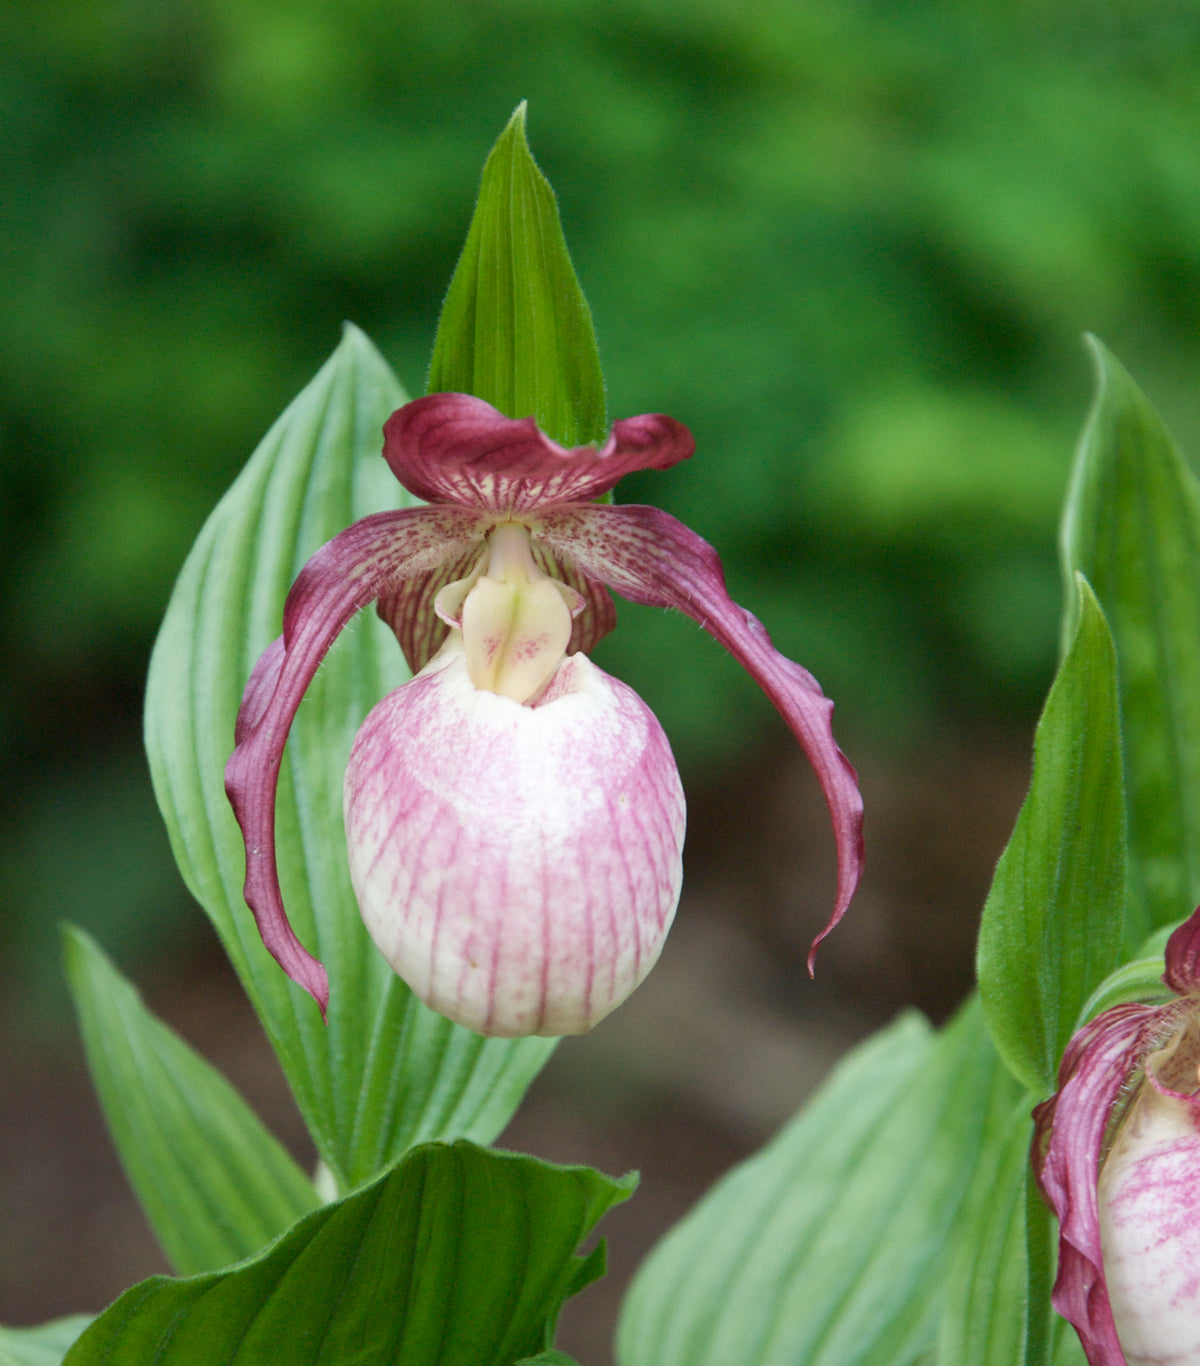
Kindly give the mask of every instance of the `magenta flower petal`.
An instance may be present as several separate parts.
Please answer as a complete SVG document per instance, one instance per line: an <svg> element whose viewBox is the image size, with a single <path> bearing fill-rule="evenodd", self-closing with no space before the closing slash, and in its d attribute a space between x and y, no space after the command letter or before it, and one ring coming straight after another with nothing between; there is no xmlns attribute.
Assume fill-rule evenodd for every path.
<svg viewBox="0 0 1200 1366"><path fill-rule="evenodd" d="M1059 1265L1052 1304L1076 1328L1090 1366L1188 1366L1200 1348L1200 1141L1200 996L1197 963L1200 952L1200 909L1172 934L1166 947L1164 982L1175 995L1159 1004L1122 1004L1107 1010L1080 1029L1064 1053L1056 1095L1035 1110L1034 1170L1044 1195L1060 1221Z"/></svg>
<svg viewBox="0 0 1200 1366"><path fill-rule="evenodd" d="M566 1034L586 1031L628 996L656 961L679 899L684 798L667 740L653 715L632 690L601 672L582 654L567 658L544 693L529 706L472 686L462 654L443 655L417 678L390 694L370 713L355 742L345 780L346 827L352 879L365 924L385 958L428 1006L484 1035Z"/></svg>
<svg viewBox="0 0 1200 1366"><path fill-rule="evenodd" d="M438 393L410 403L393 414L384 426L384 456L397 478L411 493L430 502L476 507L504 515L529 513L541 506L591 500L613 488L621 477L636 470L668 468L693 454L695 444L686 426L660 414L645 415L617 421L603 447L563 448L542 433L533 418L509 419L481 399L462 394Z"/></svg>
<svg viewBox="0 0 1200 1366"><path fill-rule="evenodd" d="M833 706L810 673L775 650L762 623L728 597L719 558L711 546L676 519L657 509L638 505L598 506L547 509L534 522L534 536L563 559L636 603L678 609L694 619L734 656L766 693L802 745L820 781L831 813L839 859L837 894L833 914L810 948L810 973L818 945L844 915L858 883L862 862L862 802L854 770L833 739L831 721Z"/></svg>
<svg viewBox="0 0 1200 1366"><path fill-rule="evenodd" d="M1125 1366L1105 1285L1097 1190L1102 1146L1114 1109L1156 1032L1159 1012L1150 1007L1133 1004L1115 1007L1085 1026L1072 1041L1062 1062L1057 1095L1036 1109L1035 1170L1041 1189L1060 1221L1059 1264L1052 1300L1055 1309L1075 1327L1091 1366Z"/></svg>
<svg viewBox="0 0 1200 1366"><path fill-rule="evenodd" d="M429 569L443 557L458 554L477 535L478 513L448 508L419 508L379 514L361 520L326 544L308 561L292 588L285 605L283 635L269 646L251 675L236 726L237 745L225 768L226 790L245 839L247 863L244 893L265 945L288 975L312 995L324 1011L329 996L326 970L300 943L287 920L279 889L274 836L275 794L283 751L293 716L323 656L354 613L375 599L389 582Z"/></svg>

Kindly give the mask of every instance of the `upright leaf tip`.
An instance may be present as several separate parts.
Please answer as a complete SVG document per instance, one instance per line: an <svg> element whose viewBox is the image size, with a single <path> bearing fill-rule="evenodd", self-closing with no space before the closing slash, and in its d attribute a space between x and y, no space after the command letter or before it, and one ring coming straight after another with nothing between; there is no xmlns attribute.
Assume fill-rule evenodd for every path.
<svg viewBox="0 0 1200 1366"><path fill-rule="evenodd" d="M604 386L590 311L571 263L553 191L533 158L526 137L526 102L519 103L484 164L475 212L443 306L430 367L427 392L461 392L482 398L511 418L534 417L544 432L566 446L601 441L606 429Z"/></svg>

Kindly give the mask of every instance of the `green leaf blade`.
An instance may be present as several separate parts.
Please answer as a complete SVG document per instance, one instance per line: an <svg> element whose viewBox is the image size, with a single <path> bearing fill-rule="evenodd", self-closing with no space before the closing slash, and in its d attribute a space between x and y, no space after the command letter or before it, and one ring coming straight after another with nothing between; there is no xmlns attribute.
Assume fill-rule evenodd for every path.
<svg viewBox="0 0 1200 1366"><path fill-rule="evenodd" d="M1079 579L1075 634L1051 690L1037 728L1032 782L1012 836L999 864L983 913L977 951L977 972L987 1025L1006 1063L1025 1087L1043 1097L1053 1090L1058 1061L1075 1028L1083 1002L1119 961L1124 934L1125 862L1124 804L1115 652L1101 610L1085 581Z"/></svg>
<svg viewBox="0 0 1200 1366"><path fill-rule="evenodd" d="M602 440L606 430L604 386L591 315L570 260L553 191L530 154L525 132L525 103L519 105L484 166L475 213L442 309L427 386L429 392L458 391L482 398L512 418L534 417L543 431L567 447Z"/></svg>
<svg viewBox="0 0 1200 1366"><path fill-rule="evenodd" d="M279 1361L335 1366L348 1361L386 1361L392 1366L450 1366L453 1362L501 1366L543 1351L575 1271L575 1250L605 1211L630 1193L632 1181L607 1178L589 1168L554 1167L522 1155L492 1152L462 1141L414 1148L393 1170L344 1200L315 1211L256 1259L218 1274L179 1280L157 1277L129 1290L95 1322L67 1357L67 1366L141 1366L147 1360L170 1366L220 1359L227 1366Z"/></svg>
<svg viewBox="0 0 1200 1366"><path fill-rule="evenodd" d="M211 918L275 1048L314 1140L341 1190L365 1181L415 1142L462 1136L486 1143L497 1135L555 1045L553 1040L485 1040L427 1011L389 969L362 926L348 875L342 812L342 780L353 737L369 709L407 676L397 643L381 622L364 613L343 633L317 674L292 727L277 796L276 838L284 903L300 939L326 964L332 989L327 1027L313 1002L266 953L242 896L245 853L222 783L240 697L255 660L280 630L283 601L297 572L319 546L361 516L403 504L407 497L381 458L383 422L406 396L364 334L349 326L333 356L275 424L203 529L176 585L152 658L146 701L146 741L155 789L185 881Z"/></svg>
<svg viewBox="0 0 1200 1366"><path fill-rule="evenodd" d="M956 1251L947 1280L946 1309L941 1325L937 1360L940 1366L1014 1366L1021 1358L1026 1295L1025 1185L1032 1128L1030 1118L1032 1101L1026 1096L1004 1123L1002 1117L993 1131L993 1139L981 1152L967 1202L955 1236Z"/></svg>
<svg viewBox="0 0 1200 1366"><path fill-rule="evenodd" d="M85 933L68 927L65 934L68 979L83 1034L89 1066L118 1152L131 1182L169 1260L183 1274L213 1270L253 1254L319 1203L312 1184L226 1081L143 1006L136 992Z"/></svg>
<svg viewBox="0 0 1200 1366"><path fill-rule="evenodd" d="M0 1328L0 1366L60 1366L67 1351L93 1320L90 1315L73 1315L29 1328Z"/></svg>
<svg viewBox="0 0 1200 1366"><path fill-rule="evenodd" d="M1177 923L1200 902L1200 484L1180 456L1158 413L1122 366L1095 338L1088 338L1098 377L1096 395L1078 450L1062 525L1062 560L1068 577L1082 571L1091 583L1110 623L1119 659L1129 807L1131 915L1127 948L1156 926Z"/></svg>
<svg viewBox="0 0 1200 1366"><path fill-rule="evenodd" d="M1013 1102L1016 1087L997 1060L974 1005L941 1035L910 1015L855 1050L769 1147L730 1174L662 1241L639 1271L624 1306L617 1336L620 1366L773 1366L906 1366L935 1344L950 1231L977 1159L986 1115Z"/></svg>

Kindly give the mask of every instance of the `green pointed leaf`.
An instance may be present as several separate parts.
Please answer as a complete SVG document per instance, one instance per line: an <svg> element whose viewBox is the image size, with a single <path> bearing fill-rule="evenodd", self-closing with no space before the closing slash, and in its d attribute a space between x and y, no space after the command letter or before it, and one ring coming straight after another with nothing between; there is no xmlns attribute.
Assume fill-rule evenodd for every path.
<svg viewBox="0 0 1200 1366"><path fill-rule="evenodd" d="M116 1146L131 1183L170 1262L182 1275L217 1269L255 1253L319 1203L313 1185L222 1076L146 1009L138 995L88 935L69 926L65 933L67 975L83 1035L89 1066Z"/></svg>
<svg viewBox="0 0 1200 1366"><path fill-rule="evenodd" d="M1129 809L1131 916L1128 948L1155 926L1178 922L1200 902L1200 484L1180 457L1160 417L1125 370L1097 340L1089 338L1097 373L1097 392L1076 459L1062 526L1063 561L1067 574L1084 573L1094 589L1111 626L1119 660Z"/></svg>
<svg viewBox="0 0 1200 1366"><path fill-rule="evenodd" d="M429 373L428 392L457 391L481 397L510 417L534 416L542 430L567 447L602 440L606 430L603 380L590 311L578 282L563 235L553 191L533 159L525 135L525 103L519 105L484 166L475 213L442 310Z"/></svg>
<svg viewBox="0 0 1200 1366"><path fill-rule="evenodd" d="M982 1147L964 1210L954 1234L955 1252L947 1279L946 1306L939 1337L939 1366L1015 1366L1021 1359L1027 1287L1027 1263L1025 1237L1025 1195L1032 1127L1030 1113L1034 1100L1025 1096L1005 1121L1001 1117L994 1130L988 1125L993 1140Z"/></svg>
<svg viewBox="0 0 1200 1366"><path fill-rule="evenodd" d="M907 1016L853 1052L772 1144L722 1180L662 1241L639 1271L624 1306L617 1334L620 1366L855 1366L909 1366L935 1345L950 1246L947 1239L975 1168L987 1115L1010 1110L1018 1090L988 1041L976 1003L938 1034L917 1017Z"/></svg>
<svg viewBox="0 0 1200 1366"><path fill-rule="evenodd" d="M554 1040L486 1040L429 1012L391 972L363 929L348 876L342 815L342 777L354 734L370 707L406 677L398 645L374 614L362 613L330 652L293 724L280 785L275 827L285 905L299 936L326 964L332 986L327 1028L314 1002L288 979L265 951L242 897L244 849L223 789L223 769L233 744L234 718L251 666L280 629L283 600L296 573L318 547L361 515L399 505L406 496L381 459L381 423L406 397L385 363L361 332L349 327L333 357L279 419L201 532L177 583L152 657L146 703L146 738L155 788L185 881L209 914L271 1039L320 1152L343 1191L371 1176L413 1143L462 1135L485 1143L497 1136L553 1047Z"/></svg>
<svg viewBox="0 0 1200 1366"><path fill-rule="evenodd" d="M1115 654L1102 612L1083 578L1079 578L1075 635L1053 684L1036 731L1032 784L985 903L978 943L977 970L987 1025L1005 1061L1025 1086L1043 1097L1052 1091L1060 1057L1088 995L1119 962L1123 937L1125 857L1124 812Z"/></svg>
<svg viewBox="0 0 1200 1366"><path fill-rule="evenodd" d="M341 1201L313 1212L261 1256L223 1272L178 1281L158 1276L130 1289L101 1316L66 1357L67 1366L194 1366L257 1366L265 1361L301 1366L461 1366L504 1366L545 1349L576 1266L575 1250L607 1209L629 1195L633 1179L613 1180L587 1167L556 1167L522 1155L495 1152L461 1141L414 1148L393 1170Z"/></svg>
<svg viewBox="0 0 1200 1366"><path fill-rule="evenodd" d="M92 1321L91 1315L73 1315L30 1328L16 1329L0 1328L0 1366L61 1366L65 1353Z"/></svg>

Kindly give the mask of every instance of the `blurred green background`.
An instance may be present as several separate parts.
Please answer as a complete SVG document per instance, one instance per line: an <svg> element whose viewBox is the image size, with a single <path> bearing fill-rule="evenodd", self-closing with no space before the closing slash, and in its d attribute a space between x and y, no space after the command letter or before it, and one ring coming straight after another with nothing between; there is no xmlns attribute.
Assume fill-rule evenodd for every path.
<svg viewBox="0 0 1200 1366"><path fill-rule="evenodd" d="M1189 0L365 0L60 0L0 6L0 951L2 1316L13 1322L101 1304L131 1280L161 1268L108 1150L79 1062L58 964L57 921L81 922L304 1152L304 1138L247 1010L175 873L140 753L140 702L150 646L175 574L204 518L279 412L329 355L347 318L366 330L416 395L487 150L523 97L533 150L557 191L567 236L595 317L614 417L661 409L693 427L699 453L682 468L626 481L619 496L666 506L720 547L733 591L838 700L837 735L864 775L869 856L863 889L809 984L802 958L832 888L827 819L794 747L750 682L691 624L627 606L598 660L637 687L663 719L683 767L690 808L686 903L658 970L610 1024L561 1050L508 1140L562 1160L644 1170L646 1185L613 1232L613 1268L595 1341L607 1345L620 1284L648 1243L722 1168L768 1134L840 1050L907 999L943 1015L967 987L975 915L1021 795L1032 726L1053 667L1059 594L1053 537L1068 463L1091 393L1079 333L1098 332L1156 400L1185 450L1200 448L1200 6Z"/></svg>
<svg viewBox="0 0 1200 1366"><path fill-rule="evenodd" d="M518 100L528 98L530 144L556 189L579 275L594 310L614 416L662 409L692 425L699 453L684 469L629 480L620 497L669 507L721 548L732 589L835 696L846 750L900 754L976 728L1031 724L1052 668L1059 594L1053 544L1057 504L1091 387L1077 337L1093 329L1122 357L1193 449L1200 425L1200 8L1191 0L924 0L446 0L61 0L2 10L0 53L0 382L2 573L0 948L7 969L38 985L58 976L54 923L64 915L90 926L128 969L148 960L194 916L175 878L140 758L139 708L147 654L175 573L204 517L279 411L326 357L347 317L365 329L416 394L485 155ZM599 659L652 701L693 782L726 774L771 722L766 704L695 627L627 607Z"/></svg>

